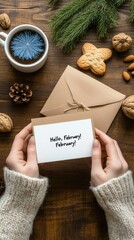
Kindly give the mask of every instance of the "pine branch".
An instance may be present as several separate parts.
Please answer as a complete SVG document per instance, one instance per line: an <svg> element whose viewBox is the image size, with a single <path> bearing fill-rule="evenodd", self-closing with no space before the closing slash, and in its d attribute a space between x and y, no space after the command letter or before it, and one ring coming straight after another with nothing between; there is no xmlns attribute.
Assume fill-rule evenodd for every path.
<svg viewBox="0 0 134 240"><path fill-rule="evenodd" d="M104 0L100 0L102 1L98 1L98 9L97 26L97 33L100 39L101 38L105 38L108 31L108 30L114 26L115 26L117 17L117 9L112 2L112 1L108 3L108 1Z"/></svg>
<svg viewBox="0 0 134 240"><path fill-rule="evenodd" d="M130 21L133 22L134 22L134 0L131 0L130 3Z"/></svg>
<svg viewBox="0 0 134 240"><path fill-rule="evenodd" d="M117 11L122 4L126 2L126 0L74 0L64 6L56 12L53 16L50 21L50 26L52 31L53 37L57 44L64 52L69 53L72 51L75 45L86 32L87 32L88 28L96 27L97 31L98 37L102 38L106 37L107 32L116 25L117 17L118 12ZM130 17L131 21L134 21L134 0L130 0L131 4L131 15ZM60 0L50 0L50 2L57 2Z"/></svg>
<svg viewBox="0 0 134 240"><path fill-rule="evenodd" d="M67 21L61 26L61 27L56 30L54 30L52 34L53 34L53 38L55 42L56 40L57 44L59 40L64 33L68 26L72 23L72 19L71 19Z"/></svg>
<svg viewBox="0 0 134 240"><path fill-rule="evenodd" d="M53 6L52 7L56 5L60 0L50 0L49 4L51 5L49 6Z"/></svg>
<svg viewBox="0 0 134 240"><path fill-rule="evenodd" d="M75 16L74 17L70 23L64 30L60 36L57 43L60 48L66 53L70 53L73 49L75 45L82 36L84 35L88 28L94 24L95 24L95 20L97 17L96 4L98 0L96 0L88 5L80 12Z"/></svg>
<svg viewBox="0 0 134 240"><path fill-rule="evenodd" d="M122 5L122 4L126 2L126 0L113 0L110 2L112 2L118 7Z"/></svg>
<svg viewBox="0 0 134 240"><path fill-rule="evenodd" d="M74 1L64 6L55 13L52 17L50 21L50 26L53 32L53 33L58 30L61 26L63 29L64 22L65 24L68 20L69 22L71 18L85 7L91 0L74 0Z"/></svg>

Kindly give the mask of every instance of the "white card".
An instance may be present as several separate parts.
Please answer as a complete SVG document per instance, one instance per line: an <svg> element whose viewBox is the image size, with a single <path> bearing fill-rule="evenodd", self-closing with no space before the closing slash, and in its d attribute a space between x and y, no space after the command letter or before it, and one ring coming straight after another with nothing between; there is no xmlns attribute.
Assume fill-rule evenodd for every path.
<svg viewBox="0 0 134 240"><path fill-rule="evenodd" d="M92 147L94 136L93 130L92 123L91 119L81 119L83 120L78 120L72 121L62 122L47 124L37 125L33 126L34 133L36 146L37 157L38 163L51 162L63 160L75 159L79 158L90 157L92 152Z"/></svg>

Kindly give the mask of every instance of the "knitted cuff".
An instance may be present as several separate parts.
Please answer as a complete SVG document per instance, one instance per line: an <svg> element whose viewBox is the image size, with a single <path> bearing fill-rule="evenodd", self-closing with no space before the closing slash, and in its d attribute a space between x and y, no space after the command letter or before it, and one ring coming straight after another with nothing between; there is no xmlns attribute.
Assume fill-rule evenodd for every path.
<svg viewBox="0 0 134 240"><path fill-rule="evenodd" d="M5 167L4 170L5 187L5 191L1 199L1 209L7 209L12 207L14 209L18 211L20 211L24 213L29 212L36 213L42 202L45 196L47 190L48 184L48 179L46 178L42 178L40 179L36 178L32 178L19 173L11 170Z"/></svg>
<svg viewBox="0 0 134 240"><path fill-rule="evenodd" d="M126 173L117 178L114 178L103 184L96 187L91 186L90 188L93 192L98 202L102 207L105 211L106 208L107 212L109 208L109 211L111 207L117 205L121 203L129 204L132 200L134 196L134 185L133 181L132 172L131 171L127 171Z"/></svg>

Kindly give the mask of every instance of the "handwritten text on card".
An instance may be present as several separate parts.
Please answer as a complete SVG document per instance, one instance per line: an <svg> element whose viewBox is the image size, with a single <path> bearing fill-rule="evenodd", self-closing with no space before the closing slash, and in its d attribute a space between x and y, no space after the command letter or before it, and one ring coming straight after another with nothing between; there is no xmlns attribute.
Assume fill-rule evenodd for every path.
<svg viewBox="0 0 134 240"><path fill-rule="evenodd" d="M78 120L65 122L61 122L49 124L40 125L34 126L34 132L36 145L37 157L39 163L42 162L50 162L64 160L80 158L87 157L91 156L93 139L94 138L93 133L92 123L91 119L85 119L81 120Z"/></svg>

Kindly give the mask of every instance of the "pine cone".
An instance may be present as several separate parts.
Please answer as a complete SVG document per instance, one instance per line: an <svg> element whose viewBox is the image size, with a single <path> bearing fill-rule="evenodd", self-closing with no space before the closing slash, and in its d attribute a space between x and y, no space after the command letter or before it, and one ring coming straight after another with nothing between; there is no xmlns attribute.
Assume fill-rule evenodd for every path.
<svg viewBox="0 0 134 240"><path fill-rule="evenodd" d="M2 177L0 177L0 195L2 193L5 187L4 185L4 181Z"/></svg>
<svg viewBox="0 0 134 240"><path fill-rule="evenodd" d="M24 84L14 83L15 84L10 87L9 95L15 103L20 104L24 103L28 103L29 102L32 95L32 89L31 91L29 85Z"/></svg>

